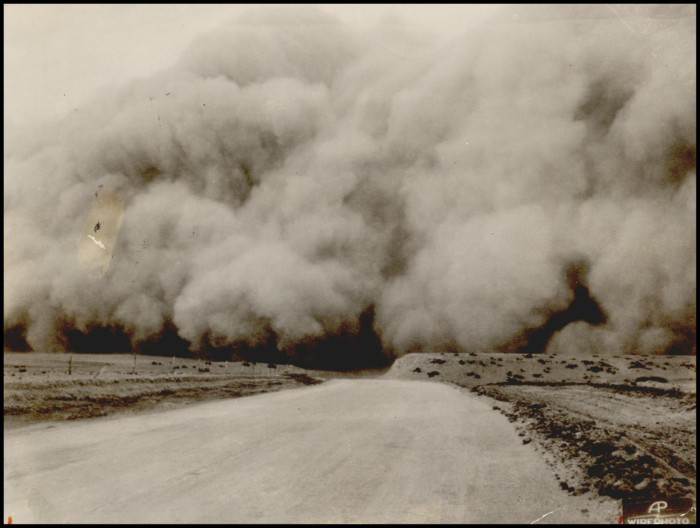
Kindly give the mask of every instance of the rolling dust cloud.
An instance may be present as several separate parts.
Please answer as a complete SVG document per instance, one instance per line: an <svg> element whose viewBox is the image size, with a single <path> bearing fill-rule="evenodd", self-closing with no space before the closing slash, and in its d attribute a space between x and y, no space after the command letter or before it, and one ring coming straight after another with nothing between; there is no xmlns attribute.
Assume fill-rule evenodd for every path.
<svg viewBox="0 0 700 528"><path fill-rule="evenodd" d="M95 352L134 348L155 353L230 351L342 368L380 364L404 353L420 351L523 351L574 354L696 353L696 135L695 6L652 7L568 15L563 8L520 8L516 17L508 9L438 46L429 33L392 22L361 30L345 25L317 8L256 9L196 40L175 64L147 78L126 81L60 122L6 140L4 211L4 345L41 351L75 349ZM85 251L109 254L91 269ZM104 196L120 207L100 209Z"/></svg>

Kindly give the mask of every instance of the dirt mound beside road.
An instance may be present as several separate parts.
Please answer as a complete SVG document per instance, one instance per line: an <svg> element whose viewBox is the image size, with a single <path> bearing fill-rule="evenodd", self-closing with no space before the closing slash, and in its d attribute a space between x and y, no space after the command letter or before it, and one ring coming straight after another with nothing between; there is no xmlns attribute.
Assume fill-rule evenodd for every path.
<svg viewBox="0 0 700 528"><path fill-rule="evenodd" d="M694 496L696 475L694 462L695 442L694 396L671 391L638 393L609 386L563 385L504 385L475 387L474 392L511 404L500 409L511 421L516 422L528 438L536 437L538 444L546 451L559 454L565 466L561 476L562 487L578 494L593 489L604 496L650 500L666 497Z"/></svg>
<svg viewBox="0 0 700 528"><path fill-rule="evenodd" d="M696 431L695 356L628 356L584 357L461 353L436 353L432 354L411 354L399 359L387 375L394 378L427 379L426 372L437 372L430 379L466 387L478 394L491 398L494 408L507 416L518 427L524 443L533 443L552 466L562 488L573 494L592 492L608 497L649 499L679 496L696 496Z"/></svg>
<svg viewBox="0 0 700 528"><path fill-rule="evenodd" d="M398 358L386 376L405 379L427 379L429 371L437 371L436 380L451 382L464 387L512 381L583 383L642 384L653 386L679 387L686 391L694 391L696 375L696 358L688 356L599 356L577 357L557 355L511 354L488 353L415 353Z"/></svg>

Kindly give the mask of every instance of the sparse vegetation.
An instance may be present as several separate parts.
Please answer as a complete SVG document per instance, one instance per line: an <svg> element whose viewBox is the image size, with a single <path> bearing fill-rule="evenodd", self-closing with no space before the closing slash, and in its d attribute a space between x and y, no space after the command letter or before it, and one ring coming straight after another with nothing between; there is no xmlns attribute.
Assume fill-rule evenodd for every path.
<svg viewBox="0 0 700 528"><path fill-rule="evenodd" d="M677 444L672 450L662 447L664 442L685 442L684 438L671 436L665 429L638 431L610 421L609 416L601 423L602 416L597 415L595 420L570 412L565 396L570 386L563 383L555 386L561 389L560 396L549 383L546 392L534 393L536 398L547 398L549 402L533 400L533 392L522 393L507 385L474 387L474 391L511 404L511 411L503 411L510 421L521 423L536 434L541 444L551 453L557 453L560 458L576 462L578 469L566 477L558 474L561 483L573 494L581 494L594 487L600 494L616 498L631 497L650 499L660 496L685 495L694 491L694 465L687 456L694 452L694 442ZM668 403L682 408L687 405L685 396L676 397L667 392ZM618 386L600 387L607 393L614 394L618 392Z"/></svg>
<svg viewBox="0 0 700 528"><path fill-rule="evenodd" d="M640 361L634 361L630 363L628 368L633 369L644 369L648 370L648 368L645 364Z"/></svg>
<svg viewBox="0 0 700 528"><path fill-rule="evenodd" d="M213 368L216 362L210 362L211 367L202 367L193 359L179 359L179 366L173 360L164 365L159 361L141 357L137 374L132 374L133 357L122 355L75 355L71 361L71 375L67 373L65 356L57 354L10 355L6 354L4 393L4 411L6 427L43 420L71 420L95 417L121 412L147 410L167 402L168 406L183 405L189 402L243 396L319 383L321 379L313 378L296 367L275 365L282 375L272 378L262 375L257 377L240 363L217 364L221 369ZM7 364L7 357L18 357L31 362L20 365ZM15 371L24 372L22 377L14 378Z"/></svg>
<svg viewBox="0 0 700 528"><path fill-rule="evenodd" d="M695 494L695 393L682 391L677 380L694 380L694 364L680 358L644 358L627 356L583 359L567 357L556 359L552 355L528 358L523 355L483 354L463 361L470 368L443 368L439 380L466 387L495 399L508 402L508 406L496 405L537 449L543 448L557 471L561 485L574 495L589 491L613 497L649 497L655 494ZM401 358L397 363L405 361L411 370L428 365L435 355L424 357L415 354L413 358ZM646 376L631 376L640 365L648 371ZM644 382L663 383L667 386L655 386ZM628 409L623 413L618 412L621 407Z"/></svg>
<svg viewBox="0 0 700 528"><path fill-rule="evenodd" d="M643 382L647 381L663 383L668 383L668 379L658 376L643 376L635 379L635 382Z"/></svg>
<svg viewBox="0 0 700 528"><path fill-rule="evenodd" d="M322 383L322 380L312 377L307 374L303 373L287 372L289 373L285 373L285 377L286 377L304 385L314 385Z"/></svg>

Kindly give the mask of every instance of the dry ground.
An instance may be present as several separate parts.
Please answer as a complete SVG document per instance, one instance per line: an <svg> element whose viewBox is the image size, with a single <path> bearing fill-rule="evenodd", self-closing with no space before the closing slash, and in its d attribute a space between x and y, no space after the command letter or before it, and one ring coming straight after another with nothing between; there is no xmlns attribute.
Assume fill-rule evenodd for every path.
<svg viewBox="0 0 700 528"><path fill-rule="evenodd" d="M572 495L653 498L678 495L695 497L696 489L696 358L691 356L638 356L572 357L568 356L436 353L432 354L410 354L399 359L383 377L445 382L469 389L514 423L523 444L538 450L552 468L561 488ZM250 395L316 383L340 375L307 370L284 364L271 369L265 364L196 361L191 359L136 356L136 372L132 355L74 354L69 368L69 354L4 353L4 426L6 431L21 425L180 407L194 402ZM362 375L378 376L377 372Z"/></svg>
<svg viewBox="0 0 700 528"><path fill-rule="evenodd" d="M319 378L310 376L308 371L288 365L276 365L274 369L268 368L267 363L221 362L200 361L192 359L137 356L135 371L133 356L120 354L111 355L87 354L65 354L18 353L4 352L4 429L39 421L54 420L59 421L110 415L111 414L177 407L200 401L251 395L322 382Z"/></svg>
<svg viewBox="0 0 700 528"><path fill-rule="evenodd" d="M97 523L609 523L619 516L617 502L608 498L573 496L563 491L540 455L529 445L524 445L507 419L493 410L487 400L450 385L433 382L379 379L337 379L319 385L244 398L199 403L168 411L16 428L5 433L4 509L16 522Z"/></svg>
<svg viewBox="0 0 700 528"><path fill-rule="evenodd" d="M673 496L696 496L696 429L695 356L640 356L570 357L566 356L438 353L434 354L411 354L397 360L388 376L396 378L438 380L458 385L490 398L494 408L507 416L519 430L523 443L532 443L545 457L553 468L562 488L573 494L582 494L591 491L608 497L650 499Z"/></svg>

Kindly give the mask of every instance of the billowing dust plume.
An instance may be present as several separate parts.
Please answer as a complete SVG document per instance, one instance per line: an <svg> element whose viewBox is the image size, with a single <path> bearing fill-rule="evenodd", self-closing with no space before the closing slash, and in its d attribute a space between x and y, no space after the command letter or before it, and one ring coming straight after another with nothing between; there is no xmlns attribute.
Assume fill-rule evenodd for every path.
<svg viewBox="0 0 700 528"><path fill-rule="evenodd" d="M194 42L175 65L150 77L129 82L51 127L6 139L4 213L4 335L42 351L72 346L92 335L136 347L160 342L197 351L227 347L271 350L296 360L310 357L332 364L335 353L349 364L415 351L454 350L621 354L695 353L696 289L696 31L695 6L600 9L573 16L562 8L502 11L492 21L431 48L431 35L395 23L364 31L347 27L320 11L297 8L255 11Z"/></svg>

